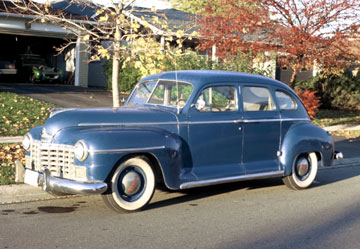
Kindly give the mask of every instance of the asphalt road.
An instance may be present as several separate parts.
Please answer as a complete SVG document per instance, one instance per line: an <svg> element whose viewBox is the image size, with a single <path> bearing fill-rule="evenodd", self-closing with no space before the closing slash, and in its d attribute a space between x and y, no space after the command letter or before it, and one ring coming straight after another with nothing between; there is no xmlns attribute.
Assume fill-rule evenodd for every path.
<svg viewBox="0 0 360 249"><path fill-rule="evenodd" d="M157 191L148 208L141 212L126 214L117 214L104 205L100 196L84 197L6 205L0 205L0 248L159 248L328 248L360 248L360 164L359 166L321 170L312 188L302 191L293 191L286 188L279 179L245 182L195 189L184 192L169 192Z"/></svg>

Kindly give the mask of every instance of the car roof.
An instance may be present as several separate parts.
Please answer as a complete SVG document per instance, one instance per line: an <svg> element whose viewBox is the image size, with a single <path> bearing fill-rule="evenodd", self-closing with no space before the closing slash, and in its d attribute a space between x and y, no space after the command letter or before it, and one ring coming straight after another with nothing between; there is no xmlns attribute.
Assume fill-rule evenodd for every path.
<svg viewBox="0 0 360 249"><path fill-rule="evenodd" d="M280 87L288 89L289 91L293 90L285 84L279 81L266 77L258 75L246 73L228 71L208 70L185 70L183 71L175 71L165 72L148 76L142 79L141 82L145 81L158 79L167 80L175 80L188 82L192 83L198 87L204 84L208 83L221 82L254 83L269 84Z"/></svg>

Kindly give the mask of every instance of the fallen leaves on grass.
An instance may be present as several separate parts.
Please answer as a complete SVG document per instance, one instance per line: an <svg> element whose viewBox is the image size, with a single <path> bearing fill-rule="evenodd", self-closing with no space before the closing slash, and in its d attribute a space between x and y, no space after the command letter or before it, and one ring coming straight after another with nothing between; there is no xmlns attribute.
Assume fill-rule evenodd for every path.
<svg viewBox="0 0 360 249"><path fill-rule="evenodd" d="M315 119L311 121L316 125L323 127L329 126L340 125L348 124L349 125L359 125L360 123L360 112L355 112L344 110L322 110L324 109L317 111Z"/></svg>
<svg viewBox="0 0 360 249"><path fill-rule="evenodd" d="M360 130L340 130L332 132L333 135L339 136L343 136L349 139L351 139L360 138Z"/></svg>
<svg viewBox="0 0 360 249"><path fill-rule="evenodd" d="M0 144L0 185L3 184L7 184L14 183L14 175L15 169L14 164L15 160L20 160L24 165L25 163L25 151L20 144Z"/></svg>
<svg viewBox="0 0 360 249"><path fill-rule="evenodd" d="M47 108L54 107L54 105L38 100L23 96L18 95L14 93L4 92L0 92L0 101L1 105L0 112L0 136L14 136L23 135L30 129L36 126L44 124L49 115Z"/></svg>

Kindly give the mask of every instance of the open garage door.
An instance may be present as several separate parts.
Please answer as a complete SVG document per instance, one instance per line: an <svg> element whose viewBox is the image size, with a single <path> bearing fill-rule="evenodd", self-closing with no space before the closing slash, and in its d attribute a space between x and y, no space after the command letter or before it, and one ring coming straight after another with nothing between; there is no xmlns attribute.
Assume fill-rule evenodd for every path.
<svg viewBox="0 0 360 249"><path fill-rule="evenodd" d="M38 82L49 82L64 83L66 68L66 63L64 54L57 55L57 52L55 48L61 46L65 41L60 38L54 38L13 34L0 34L0 39L1 43L0 48L0 61L2 61L3 72L0 79L2 81L10 80L14 82L27 82L31 83ZM6 69L13 69L11 70L4 70Z"/></svg>

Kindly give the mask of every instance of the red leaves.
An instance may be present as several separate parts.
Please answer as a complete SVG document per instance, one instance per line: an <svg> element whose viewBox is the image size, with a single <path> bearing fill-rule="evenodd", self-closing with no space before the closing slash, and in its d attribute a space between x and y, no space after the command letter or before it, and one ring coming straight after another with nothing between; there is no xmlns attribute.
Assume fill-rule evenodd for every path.
<svg viewBox="0 0 360 249"><path fill-rule="evenodd" d="M315 94L318 92L316 91L303 90L300 90L296 91L296 92L298 96L299 96L308 112L308 113L312 119L313 117L314 119L316 112L321 104L320 100L319 99Z"/></svg>
<svg viewBox="0 0 360 249"><path fill-rule="evenodd" d="M350 47L348 41L360 36L360 29L359 24L360 20L360 1L350 0L335 1L329 0L316 1L310 0L299 1L287 0L225 0L212 2L206 8L205 12L199 21L202 40L200 45L202 49L210 49L216 43L218 56L224 57L240 52L247 52L251 51L255 56L259 53L274 51L285 58L279 60L282 66L297 65L304 65L310 68L314 61L324 66L335 65L339 66L347 61L360 60L360 43L352 42Z"/></svg>

